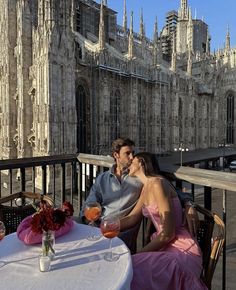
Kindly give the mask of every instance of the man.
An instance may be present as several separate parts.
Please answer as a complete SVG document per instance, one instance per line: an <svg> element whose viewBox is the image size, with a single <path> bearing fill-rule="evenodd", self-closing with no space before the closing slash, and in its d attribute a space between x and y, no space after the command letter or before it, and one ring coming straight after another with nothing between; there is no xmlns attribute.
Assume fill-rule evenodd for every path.
<svg viewBox="0 0 236 290"><path fill-rule="evenodd" d="M102 217L116 214L120 217L126 216L132 210L138 199L141 192L142 186L141 182L135 177L130 177L128 174L128 168L133 159L135 145L133 141L127 138L118 138L112 142L112 155L115 161L115 163L110 170L104 172L97 177L83 206L80 215L83 222L86 222L83 215L83 211L85 204L92 201L96 201L100 203L102 208ZM119 237L124 241L131 251L131 253L135 253L137 236L140 224L136 226L136 227L126 232L120 233ZM192 225L198 221L196 212L189 203L189 199L187 199L186 207L186 215L190 231L193 235L193 230L197 227Z"/></svg>
<svg viewBox="0 0 236 290"><path fill-rule="evenodd" d="M84 206L87 202L96 201L100 203L102 207L102 217L112 214L116 214L120 217L127 215L132 210L138 199L142 188L141 182L135 177L130 177L128 174L128 168L133 159L134 149L134 142L127 138L119 138L112 143L112 155L115 161L115 163L110 170L103 173L98 176L90 191L85 203L82 208L81 213L82 220L84 220L83 215L83 210ZM126 244L130 249L133 254L136 249L136 242L139 226L138 224L135 228L120 234L119 236Z"/></svg>

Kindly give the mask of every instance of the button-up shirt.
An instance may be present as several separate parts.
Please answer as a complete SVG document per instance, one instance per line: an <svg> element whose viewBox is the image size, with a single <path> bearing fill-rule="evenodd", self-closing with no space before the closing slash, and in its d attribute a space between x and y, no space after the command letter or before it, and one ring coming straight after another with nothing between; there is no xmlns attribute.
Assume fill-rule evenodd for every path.
<svg viewBox="0 0 236 290"><path fill-rule="evenodd" d="M117 214L121 217L126 215L132 210L136 203L141 193L142 185L138 178L129 176L127 171L123 173L120 180L116 176L114 172L115 168L115 164L110 170L106 171L101 174L96 178L95 182L91 188L89 195L86 200L85 204L92 201L96 201L101 204L102 208L102 217L109 215ZM84 204L80 215L83 216L83 212Z"/></svg>

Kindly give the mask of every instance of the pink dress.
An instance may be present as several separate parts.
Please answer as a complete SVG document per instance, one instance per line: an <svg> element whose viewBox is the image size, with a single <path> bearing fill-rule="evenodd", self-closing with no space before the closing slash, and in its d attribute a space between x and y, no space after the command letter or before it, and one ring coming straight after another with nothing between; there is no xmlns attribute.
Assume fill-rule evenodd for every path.
<svg viewBox="0 0 236 290"><path fill-rule="evenodd" d="M172 198L175 215L176 238L167 245L167 246L156 252L147 252L136 254L132 256L133 268L133 279L131 285L131 290L204 290L208 289L200 279L202 267L201 251L196 241L192 238L190 234L184 226L182 221L183 217L181 205L178 198ZM157 231L157 232L153 234L153 239L163 229L160 221L160 217L157 206L147 206L143 208L143 216L150 217Z"/></svg>

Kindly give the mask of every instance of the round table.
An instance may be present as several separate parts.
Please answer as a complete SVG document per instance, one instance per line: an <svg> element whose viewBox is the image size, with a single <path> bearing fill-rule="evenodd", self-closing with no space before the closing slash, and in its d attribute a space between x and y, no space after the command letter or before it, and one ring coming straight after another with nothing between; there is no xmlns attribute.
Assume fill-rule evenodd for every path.
<svg viewBox="0 0 236 290"><path fill-rule="evenodd" d="M129 290L132 277L132 266L130 253L125 244L118 238L114 238L112 243L114 252L120 255L119 260L112 262L105 261L103 257L109 246L109 240L103 237L96 241L88 241L86 238L90 232L90 227L85 225L75 223L71 231L65 235L57 238L55 246L56 255L51 263L51 270L48 272L39 272L38 258L41 251L41 245L26 245L18 239L16 232L5 237L0 243L0 266L1 288L9 290L27 290L31 289L50 290L66 290L110 290Z"/></svg>

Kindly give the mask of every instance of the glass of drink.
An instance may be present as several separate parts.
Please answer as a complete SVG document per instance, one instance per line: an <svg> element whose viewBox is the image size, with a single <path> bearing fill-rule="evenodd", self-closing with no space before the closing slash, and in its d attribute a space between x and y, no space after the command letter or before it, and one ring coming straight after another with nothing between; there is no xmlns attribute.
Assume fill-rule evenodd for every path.
<svg viewBox="0 0 236 290"><path fill-rule="evenodd" d="M4 238L6 229L5 230L5 226L3 222L1 220L0 222L0 241Z"/></svg>
<svg viewBox="0 0 236 290"><path fill-rule="evenodd" d="M120 220L118 216L107 216L102 219L100 226L101 231L104 237L108 238L110 240L109 251L110 252L105 253L104 258L107 261L112 262L110 261L115 261L119 259L119 254L113 253L112 248L112 239L118 235L120 231Z"/></svg>
<svg viewBox="0 0 236 290"><path fill-rule="evenodd" d="M95 241L99 239L100 239L100 235L97 235L94 230L94 222L98 220L100 218L102 209L101 208L100 204L97 202L88 202L85 207L84 210L84 215L89 222L92 228L91 227L91 232L87 239L91 241Z"/></svg>

